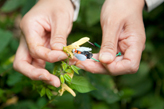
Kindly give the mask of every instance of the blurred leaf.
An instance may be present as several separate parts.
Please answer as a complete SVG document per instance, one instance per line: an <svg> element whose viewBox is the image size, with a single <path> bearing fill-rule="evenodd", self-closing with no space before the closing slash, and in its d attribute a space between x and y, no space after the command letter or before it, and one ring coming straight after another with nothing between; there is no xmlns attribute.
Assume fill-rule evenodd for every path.
<svg viewBox="0 0 164 109"><path fill-rule="evenodd" d="M52 86L53 85L48 85L47 87L52 90L56 90L56 87Z"/></svg>
<svg viewBox="0 0 164 109"><path fill-rule="evenodd" d="M14 105L10 105L10 106L3 108L6 109L38 109L37 105L33 102L29 100L23 100L25 101L20 101L20 102Z"/></svg>
<svg viewBox="0 0 164 109"><path fill-rule="evenodd" d="M46 94L49 99L51 99L51 98L53 95L51 91L47 88L46 89Z"/></svg>
<svg viewBox="0 0 164 109"><path fill-rule="evenodd" d="M68 67L66 63L62 61L62 64L61 64L64 71L65 71L67 67Z"/></svg>
<svg viewBox="0 0 164 109"><path fill-rule="evenodd" d="M11 12L18 8L24 4L26 0L7 0L3 6L2 5L1 11L4 12Z"/></svg>
<svg viewBox="0 0 164 109"><path fill-rule="evenodd" d="M71 65L72 70L76 73L79 74L78 70L81 69L73 65Z"/></svg>
<svg viewBox="0 0 164 109"><path fill-rule="evenodd" d="M101 86L97 86L97 88L96 86L97 90L92 92L91 95L92 93L92 97L93 95L96 99L101 100L103 100L110 104L114 103L120 100L120 98L118 94L113 92L112 90L108 89L105 88Z"/></svg>
<svg viewBox="0 0 164 109"><path fill-rule="evenodd" d="M15 85L16 83L21 82L23 75L17 72L13 72L8 76L7 83L10 87L11 86Z"/></svg>
<svg viewBox="0 0 164 109"><path fill-rule="evenodd" d="M37 102L36 103L39 109L42 109L45 104L46 106L47 100L47 99L43 97L42 98L38 98Z"/></svg>
<svg viewBox="0 0 164 109"><path fill-rule="evenodd" d="M13 35L12 34L10 31L5 31L0 29L0 54L6 46L7 46L11 39Z"/></svg>
<svg viewBox="0 0 164 109"><path fill-rule="evenodd" d="M86 14L87 18L86 17L87 21L88 26L91 26L99 22L100 20L100 19L101 5L97 5L95 2L94 6L93 3L91 3L89 4L93 6L90 6L87 8Z"/></svg>
<svg viewBox="0 0 164 109"><path fill-rule="evenodd" d="M66 69L65 72L69 73L73 73L75 72L71 69Z"/></svg>
<svg viewBox="0 0 164 109"><path fill-rule="evenodd" d="M46 92L46 88L44 87L43 87L40 93L41 98L43 96L44 96Z"/></svg>
<svg viewBox="0 0 164 109"><path fill-rule="evenodd" d="M34 6L37 1L38 0L26 0L26 2L22 8L21 13L23 17L33 6Z"/></svg>
<svg viewBox="0 0 164 109"><path fill-rule="evenodd" d="M66 82L70 83L72 79L71 78L68 74L64 74L64 78L66 81Z"/></svg>
<svg viewBox="0 0 164 109"><path fill-rule="evenodd" d="M64 76L62 75L60 75L60 80L63 85L65 82Z"/></svg>
<svg viewBox="0 0 164 109"><path fill-rule="evenodd" d="M76 90L81 93L85 93L90 91L95 90L95 87L92 86L87 79L81 76L74 76L73 78L70 86L71 88Z"/></svg>
<svg viewBox="0 0 164 109"><path fill-rule="evenodd" d="M91 109L91 99L89 95L90 94L82 94L81 93L77 94L77 96L75 98L74 103L75 101L75 107L76 105L77 109Z"/></svg>
<svg viewBox="0 0 164 109"><path fill-rule="evenodd" d="M147 77L148 74L150 70L150 65L149 67L148 63L144 62L141 62L140 65L138 72L134 74L129 74L121 76L119 80L121 85L132 86L142 83L143 83L143 82Z"/></svg>

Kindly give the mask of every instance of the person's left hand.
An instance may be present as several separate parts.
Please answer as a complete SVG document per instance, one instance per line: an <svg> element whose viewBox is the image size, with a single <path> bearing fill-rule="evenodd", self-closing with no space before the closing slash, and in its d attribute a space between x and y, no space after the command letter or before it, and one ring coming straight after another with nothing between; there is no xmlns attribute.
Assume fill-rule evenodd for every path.
<svg viewBox="0 0 164 109"><path fill-rule="evenodd" d="M144 50L145 46L145 39L146 41L145 33L144 24L143 26L142 12L144 5L144 0L139 1L137 0L106 0L102 8L101 15L101 25L103 34L102 37L102 42L100 52L99 54L95 54L94 57L95 58L100 60L100 62L97 62L90 59L91 60L81 61L77 61L76 65L81 68L90 72L95 73L102 73L114 75L119 75L133 73L137 72L140 62L142 51ZM116 57L117 52L122 52L122 56Z"/></svg>

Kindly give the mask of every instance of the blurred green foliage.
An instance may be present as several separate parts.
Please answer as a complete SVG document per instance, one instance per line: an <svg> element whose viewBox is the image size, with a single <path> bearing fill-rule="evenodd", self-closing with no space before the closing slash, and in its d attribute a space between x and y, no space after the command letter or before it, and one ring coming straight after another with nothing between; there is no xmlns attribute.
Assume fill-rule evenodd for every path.
<svg viewBox="0 0 164 109"><path fill-rule="evenodd" d="M32 90L32 81L26 77L19 73L13 70L11 57L15 54L19 43L20 30L19 30L17 21L20 15L24 15L36 2L35 0L0 0L0 63L0 108L9 109L41 109L39 108L50 109L54 108L57 109L122 109L164 109L164 43L164 24L163 20L164 16L164 3L149 13L143 10L143 17L144 21L147 40L146 41L146 47L143 53L142 58L138 72L134 74L118 76L114 77L106 75L93 74L84 71L80 71L80 75L86 76L97 89L89 93L85 94L78 93L76 97L72 97L69 93L65 93L62 97L57 97L50 101L45 97L41 97L36 91ZM100 23L100 14L102 5L104 1L102 0L81 0L81 7L78 19L74 24L72 31L68 39L68 44L69 44L81 38L82 37L87 36L91 38L91 42L96 42L100 44L101 40L102 33ZM52 72L54 64L47 63L46 69ZM94 52L98 52L97 48L93 48Z"/></svg>

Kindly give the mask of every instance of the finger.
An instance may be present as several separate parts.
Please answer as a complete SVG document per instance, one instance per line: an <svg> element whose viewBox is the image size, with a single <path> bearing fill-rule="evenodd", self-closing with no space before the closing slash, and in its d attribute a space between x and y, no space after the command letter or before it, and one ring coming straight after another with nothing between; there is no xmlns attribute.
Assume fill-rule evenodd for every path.
<svg viewBox="0 0 164 109"><path fill-rule="evenodd" d="M91 59L88 59L84 61L78 61L76 62L76 66L82 69L92 73L105 74L109 74L105 67L99 62L95 61ZM98 54L94 54L93 57L93 58L98 59Z"/></svg>
<svg viewBox="0 0 164 109"><path fill-rule="evenodd" d="M118 37L122 29L122 24L120 23L114 23L117 21L111 20L106 20L106 22L103 22L101 23L103 32L102 41L102 43L100 51L99 60L103 63L111 63L114 59L116 55L117 49L117 47Z"/></svg>
<svg viewBox="0 0 164 109"><path fill-rule="evenodd" d="M56 87L59 87L60 85L60 80L55 76L51 74L46 70L42 68L41 68L44 63L42 60L35 60L35 62L33 62L34 65L31 65L32 61L32 58L31 58L27 48L24 44L25 41L21 38L21 42L18 48L15 58L13 66L15 70L19 71L19 72L33 80L42 80L46 81L52 85ZM38 67L33 66L36 65Z"/></svg>
<svg viewBox="0 0 164 109"><path fill-rule="evenodd" d="M50 80L46 81L48 80L44 81L44 82L52 85L56 87L59 87L60 85L60 81L58 77L52 74L50 74Z"/></svg>
<svg viewBox="0 0 164 109"><path fill-rule="evenodd" d="M141 57L142 52L142 48L139 47L141 46L134 45L132 46L130 46L126 51L123 57L123 59L117 59L121 57L117 57L112 63L108 64L105 65L105 66L109 71L111 75L116 75L129 74L137 72L137 70L138 70Z"/></svg>
<svg viewBox="0 0 164 109"><path fill-rule="evenodd" d="M56 50L63 50L63 47L66 46L66 40L68 35L70 31L70 25L72 28L72 21L68 13L64 13L61 11L62 12L58 11L60 12L56 12L54 16L55 16L54 20L53 18L51 23L52 29L51 39L50 41L51 49Z"/></svg>
<svg viewBox="0 0 164 109"><path fill-rule="evenodd" d="M32 65L37 68L45 68L45 64L46 64L44 60L38 59L34 59L33 57L32 61L31 65Z"/></svg>
<svg viewBox="0 0 164 109"><path fill-rule="evenodd" d="M62 60L67 58L67 54L63 53L65 52L59 51L54 51L46 47L47 43L49 43L49 32L45 32L48 31L49 31L50 27L47 24L45 20L44 18L44 20L30 19L25 17L22 21L24 23L21 23L21 28L25 36L26 40L31 56L36 59L40 59L50 62L54 62L59 61L60 58ZM26 25L27 26L22 26L22 25ZM55 54L57 55L54 55Z"/></svg>
<svg viewBox="0 0 164 109"><path fill-rule="evenodd" d="M50 76L48 72L48 71L42 69L38 69L31 65L30 65L32 61L32 59L29 53L28 54L28 50L25 42L23 38L21 38L21 41L19 46L15 57L13 66L15 69L16 70L20 72L26 76L32 79L39 80L49 80Z"/></svg>

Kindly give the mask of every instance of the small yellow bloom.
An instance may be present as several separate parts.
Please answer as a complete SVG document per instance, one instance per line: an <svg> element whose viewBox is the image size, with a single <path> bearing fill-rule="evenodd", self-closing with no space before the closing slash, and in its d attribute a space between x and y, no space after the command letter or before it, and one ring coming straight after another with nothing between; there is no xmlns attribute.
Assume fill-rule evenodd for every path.
<svg viewBox="0 0 164 109"><path fill-rule="evenodd" d="M72 94L75 98L76 95L75 92L69 87L65 84L62 84L61 87L62 87L59 91L60 96L62 96L65 90Z"/></svg>
<svg viewBox="0 0 164 109"><path fill-rule="evenodd" d="M72 50L75 49L79 48L80 46L90 40L91 39L87 37L83 37L85 38L82 38L79 40L73 43L72 44L65 47L63 47L63 51L64 51L69 54L72 59L73 57L73 55Z"/></svg>

